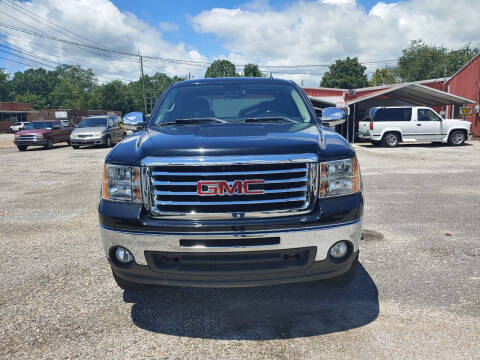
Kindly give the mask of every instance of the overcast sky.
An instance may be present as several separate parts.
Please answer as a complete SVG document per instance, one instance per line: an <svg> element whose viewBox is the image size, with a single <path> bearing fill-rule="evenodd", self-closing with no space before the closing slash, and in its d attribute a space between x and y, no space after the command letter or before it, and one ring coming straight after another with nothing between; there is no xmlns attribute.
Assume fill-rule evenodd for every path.
<svg viewBox="0 0 480 360"><path fill-rule="evenodd" d="M274 76L292 79L307 86L318 86L322 73L328 69L324 66L289 68L273 68L267 66L306 65L326 65L339 58L356 56L367 65L369 75L378 67L392 64L412 39L422 39L431 44L441 45L454 49L467 44L480 45L480 0L414 0L377 2L373 0L325 0L313 1L261 0L249 2L229 0L219 1L206 0L200 1L62 0L34 0L30 1L0 0L0 24L5 24L71 41L128 53L139 53L143 55L197 62L192 64L146 59L145 66L146 73L165 72L170 75L203 77L206 63L221 58L226 58L239 65L253 62L264 66L261 70L274 72ZM111 54L81 48L0 26L0 67L12 72L25 69L21 63L46 67L38 62L52 66L59 64L76 64L92 68L99 75L102 82L114 79L131 80L139 77L138 61L133 57ZM26 57L30 60L20 58L10 53ZM13 52L9 47L23 52ZM390 62L371 64L378 61Z"/></svg>

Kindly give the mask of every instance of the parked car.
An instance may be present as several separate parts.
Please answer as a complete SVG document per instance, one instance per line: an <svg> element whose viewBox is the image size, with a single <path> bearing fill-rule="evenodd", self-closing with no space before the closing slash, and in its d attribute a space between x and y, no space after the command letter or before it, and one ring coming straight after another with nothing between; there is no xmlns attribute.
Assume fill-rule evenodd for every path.
<svg viewBox="0 0 480 360"><path fill-rule="evenodd" d="M29 122L17 122L9 127L9 131L12 133L19 131L23 129L25 125L29 124Z"/></svg>
<svg viewBox="0 0 480 360"><path fill-rule="evenodd" d="M303 90L293 82L277 79L255 78L222 78L177 82L164 93L145 127L114 148L106 157L102 185L102 195L98 209L103 246L118 285L125 289L140 289L152 284L217 287L262 285L335 278L336 282L345 283L352 280L357 267L363 215L363 198L359 165L353 148L342 136L325 126L345 122L345 110L334 108L323 109L321 119L317 118L311 103Z"/></svg>
<svg viewBox="0 0 480 360"><path fill-rule="evenodd" d="M471 123L467 121L456 119L443 119L439 114L429 107L409 106L401 106L399 107L381 107L377 108L372 112L373 116L359 122L359 137L370 141L374 144L382 144L387 147L392 147L396 146L401 142L438 142L447 143L451 145L461 145L472 137L471 130Z"/></svg>
<svg viewBox="0 0 480 360"><path fill-rule="evenodd" d="M14 138L14 142L19 151L24 151L30 146L42 146L47 149L52 149L55 143L68 142L72 128L64 127L59 120L42 120L38 121L33 121L24 126L23 130L16 133Z"/></svg>
<svg viewBox="0 0 480 360"><path fill-rule="evenodd" d="M78 149L81 146L102 145L106 147L110 147L115 143L119 142L126 137L126 130L121 125L121 116L105 115L97 115L95 116L84 117L82 121L78 124L71 134L70 139L70 144L74 149Z"/></svg>

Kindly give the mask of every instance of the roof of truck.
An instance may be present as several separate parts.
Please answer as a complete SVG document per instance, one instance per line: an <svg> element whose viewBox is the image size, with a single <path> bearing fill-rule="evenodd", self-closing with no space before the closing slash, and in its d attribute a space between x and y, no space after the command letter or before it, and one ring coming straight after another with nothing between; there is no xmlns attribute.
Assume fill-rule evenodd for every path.
<svg viewBox="0 0 480 360"><path fill-rule="evenodd" d="M255 83L262 83L269 84L267 83L286 84L292 84L293 82L289 80L272 78L258 77L225 77L221 78L207 78L186 80L178 82L172 85L173 87L178 86L214 83L223 83L234 82Z"/></svg>

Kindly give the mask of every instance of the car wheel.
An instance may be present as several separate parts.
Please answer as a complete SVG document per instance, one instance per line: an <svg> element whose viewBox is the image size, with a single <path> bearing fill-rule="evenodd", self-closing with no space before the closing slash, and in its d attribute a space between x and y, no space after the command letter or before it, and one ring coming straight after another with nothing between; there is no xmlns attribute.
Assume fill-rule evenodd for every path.
<svg viewBox="0 0 480 360"><path fill-rule="evenodd" d="M112 146L112 143L110 135L107 135L105 139L105 147L108 148Z"/></svg>
<svg viewBox="0 0 480 360"><path fill-rule="evenodd" d="M128 135L125 133L123 133L122 138L123 139Z"/></svg>
<svg viewBox="0 0 480 360"><path fill-rule="evenodd" d="M72 145L72 148L75 149L79 149L79 146L77 145Z"/></svg>
<svg viewBox="0 0 480 360"><path fill-rule="evenodd" d="M18 150L21 151L25 151L27 148L27 146L25 145L17 145Z"/></svg>
<svg viewBox="0 0 480 360"><path fill-rule="evenodd" d="M144 291L149 289L153 287L153 285L138 283L137 283L122 279L115 274L112 268L112 273L115 281L120 288L124 290L139 291Z"/></svg>
<svg viewBox="0 0 480 360"><path fill-rule="evenodd" d="M51 138L48 138L45 146L46 149L52 149L54 145L53 146L53 142Z"/></svg>
<svg viewBox="0 0 480 360"><path fill-rule="evenodd" d="M394 132L388 132L383 136L382 141L383 146L388 147L393 147L397 146L400 140L398 134Z"/></svg>
<svg viewBox="0 0 480 360"><path fill-rule="evenodd" d="M461 145L465 143L466 137L464 132L460 130L455 130L450 136L448 142L450 145L457 146Z"/></svg>

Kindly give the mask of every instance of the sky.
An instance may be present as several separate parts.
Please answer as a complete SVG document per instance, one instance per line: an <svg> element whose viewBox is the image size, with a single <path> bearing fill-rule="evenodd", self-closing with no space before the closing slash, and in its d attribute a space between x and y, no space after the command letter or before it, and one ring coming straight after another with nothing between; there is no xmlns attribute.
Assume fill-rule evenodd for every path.
<svg viewBox="0 0 480 360"><path fill-rule="evenodd" d="M241 71L244 64L257 63L266 74L293 80L305 86L318 86L322 75L337 58L356 57L367 66L367 73L370 77L376 68L394 64L411 40L422 39L428 43L455 49L467 44L480 45L480 23L476 14L480 14L480 0L406 0L402 1L348 0L239 0L198 0L194 1L140 0L0 0L0 67L11 73L25 70L27 66L51 69L60 64L73 64L93 68L101 83L117 79L128 82L139 78L138 52L144 57L144 69L146 73L164 72L170 75L202 77L208 64L217 59L228 59L238 66L237 71ZM73 42L107 50L87 48L65 42Z"/></svg>

